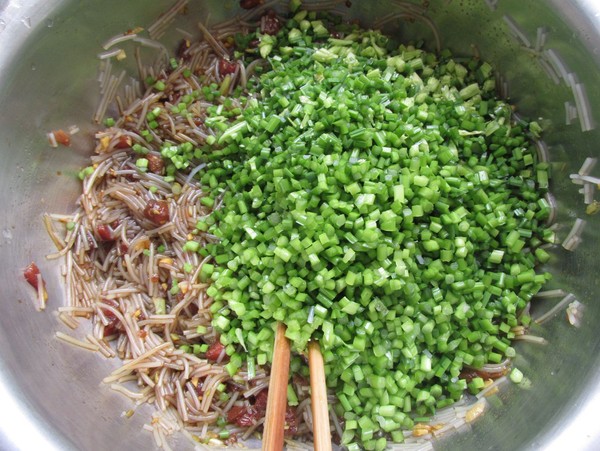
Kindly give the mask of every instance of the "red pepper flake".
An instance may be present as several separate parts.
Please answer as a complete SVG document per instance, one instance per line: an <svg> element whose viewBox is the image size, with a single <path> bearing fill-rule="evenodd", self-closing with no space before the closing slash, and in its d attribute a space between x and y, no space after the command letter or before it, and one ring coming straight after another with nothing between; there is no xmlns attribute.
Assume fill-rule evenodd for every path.
<svg viewBox="0 0 600 451"><path fill-rule="evenodd" d="M252 426L256 424L262 416L258 414L254 407L248 406L249 407L244 407L242 412L238 416L235 420L234 423L239 426L244 427Z"/></svg>
<svg viewBox="0 0 600 451"><path fill-rule="evenodd" d="M61 129L50 132L47 136L52 147L57 147L57 143L65 146L69 146L71 142L70 138L70 134Z"/></svg>
<svg viewBox="0 0 600 451"><path fill-rule="evenodd" d="M280 30L282 28L282 24L276 14L274 10L270 10L261 18L261 31L266 34L272 35L276 35Z"/></svg>
<svg viewBox="0 0 600 451"><path fill-rule="evenodd" d="M39 310L44 310L48 295L45 282L41 276L39 269L36 264L33 262L26 267L23 273L26 281L36 290L39 297L41 293L40 305L38 307ZM42 285L40 286L40 281Z"/></svg>
<svg viewBox="0 0 600 451"><path fill-rule="evenodd" d="M223 344L218 341L209 346L208 350L206 352L206 359L212 361L217 361L222 352L225 348Z"/></svg>
<svg viewBox="0 0 600 451"><path fill-rule="evenodd" d="M69 134L61 129L54 132L55 140L56 138L57 143L61 144L65 146L69 146L71 142Z"/></svg>
<svg viewBox="0 0 600 451"><path fill-rule="evenodd" d="M237 62L233 62L223 58L219 60L219 72L221 76L222 76L234 73L237 67Z"/></svg>
<svg viewBox="0 0 600 451"><path fill-rule="evenodd" d="M267 390L264 390L255 396L254 404L246 406L233 406L228 413L227 419L229 423L237 425L241 427L246 427L255 425L260 419L264 417L266 413L267 397Z"/></svg>
<svg viewBox="0 0 600 451"><path fill-rule="evenodd" d="M118 139L117 143L115 144L115 148L121 149L128 148L132 147L133 143L131 137L126 135L121 135Z"/></svg>
<svg viewBox="0 0 600 451"><path fill-rule="evenodd" d="M150 172L161 175L164 173L165 164L163 158L160 156L152 154L148 154L146 157L148 161L148 168Z"/></svg>
<svg viewBox="0 0 600 451"><path fill-rule="evenodd" d="M268 391L269 390L265 389L257 394L255 398L255 401L254 406L257 411L263 415L265 414L267 409Z"/></svg>
<svg viewBox="0 0 600 451"><path fill-rule="evenodd" d="M264 390L257 394L253 404L242 406L234 406L228 411L227 418L228 423L243 427L249 427L257 424L260 419L264 418L267 408L268 390ZM299 427L299 419L296 407L286 407L285 422L285 434L288 436L297 435Z"/></svg>
<svg viewBox="0 0 600 451"><path fill-rule="evenodd" d="M466 368L460 373L459 378L464 379L468 382L470 382L475 378L479 377L483 379L493 379L491 380L497 379L507 374L509 370L508 368L502 370L498 372L488 372L482 369L478 369Z"/></svg>
<svg viewBox="0 0 600 451"><path fill-rule="evenodd" d="M114 233L113 229L109 226L104 224L100 224L97 228L96 232L101 241L105 241L107 242L114 241Z"/></svg>
<svg viewBox="0 0 600 451"><path fill-rule="evenodd" d="M113 335L123 329L122 325L115 314L111 310L105 309L100 305L103 311L104 315L108 322L104 328L104 337L108 336ZM113 299L102 299L100 304L105 304L112 307L117 310L119 309L119 302Z"/></svg>
<svg viewBox="0 0 600 451"><path fill-rule="evenodd" d="M248 410L253 408L250 406L234 406L227 412L227 419L228 423L232 424L236 424L240 426L248 426L253 423L245 424L249 418Z"/></svg>
<svg viewBox="0 0 600 451"><path fill-rule="evenodd" d="M33 261L30 265L28 265L24 271L24 276L26 280L34 289L39 290L39 279L38 277L40 273L39 269ZM43 283L43 278L42 281Z"/></svg>
<svg viewBox="0 0 600 451"><path fill-rule="evenodd" d="M147 204L143 212L144 216L155 224L160 226L165 224L169 221L170 217L168 203L165 201L150 200Z"/></svg>

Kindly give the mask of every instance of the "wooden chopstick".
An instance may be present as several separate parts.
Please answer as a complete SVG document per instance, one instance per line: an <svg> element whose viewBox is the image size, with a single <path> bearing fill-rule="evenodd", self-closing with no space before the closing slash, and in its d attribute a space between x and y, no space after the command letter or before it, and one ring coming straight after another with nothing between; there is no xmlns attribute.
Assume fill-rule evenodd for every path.
<svg viewBox="0 0 600 451"><path fill-rule="evenodd" d="M310 378L311 394L311 406L313 421L313 427L314 447L315 451L332 451L331 436L328 409L328 405L324 367L324 363L318 342L312 341L308 345L308 351Z"/></svg>
<svg viewBox="0 0 600 451"><path fill-rule="evenodd" d="M290 345L288 340L285 336L286 327L282 323L278 323L275 336L274 351L269 385L262 450L265 451L283 451L284 437L285 417L287 405L287 391L290 363Z"/></svg>

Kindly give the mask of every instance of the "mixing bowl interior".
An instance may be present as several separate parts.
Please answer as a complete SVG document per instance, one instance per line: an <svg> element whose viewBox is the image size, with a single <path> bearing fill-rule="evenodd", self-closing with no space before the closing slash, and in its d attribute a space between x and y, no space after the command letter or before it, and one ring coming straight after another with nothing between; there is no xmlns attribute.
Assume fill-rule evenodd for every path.
<svg viewBox="0 0 600 451"><path fill-rule="evenodd" d="M134 27L147 25L172 3L165 1L6 1L0 1L0 149L1 155L0 196L3 213L0 219L0 247L4 260L1 270L3 313L0 317L0 338L4 344L0 353L0 394L11 409L0 423L0 446L51 449L113 449L152 448L152 436L141 428L149 420L152 409L143 405L130 420L120 414L131 407L129 401L100 382L116 363L60 343L54 337L55 330L65 330L52 313L63 302L59 262L44 259L54 249L42 226L42 212L71 212L81 183L75 177L91 152L94 126L90 121L98 99L96 56L104 39ZM518 107L517 114L538 119L545 129L543 138L548 146L554 170L552 188L558 202L559 237L565 237L577 216L587 221L582 245L573 254L556 245L549 269L555 276L549 287L572 292L586 307L582 328L571 327L562 314L543 326L535 326L534 333L548 339L548 346L520 345L515 363L532 382L529 389L511 385L502 391L496 404L467 433L455 435L436 444L437 449L464 450L565 449L565 444L577 449L599 449L600 433L592 421L599 416L600 336L595 333L594 320L600 316L600 306L594 301L600 290L596 273L598 219L586 214L583 199L569 179L587 156L597 156L598 131L593 121L600 98L598 14L600 7L593 2L437 0L429 2L427 14L436 25L442 44L458 55L478 55L494 64L500 75L499 86ZM187 13L177 25L195 32L197 20L215 22L239 12L236 0L190 2ZM38 264L47 281L50 298L47 312L36 313L32 301L33 291L23 282L22 269L33 260ZM390 13L400 2L355 0L345 13L367 26ZM426 47L434 50L434 34L424 22L394 21L383 28L408 40L424 40ZM81 128L70 148L49 148L45 132L75 124ZM556 54L568 77L553 80L545 66ZM581 115L566 126L565 102L577 109ZM533 306L534 313L548 309L551 301L541 301ZM165 41L172 48L179 35L172 33ZM184 450L187 442L175 441Z"/></svg>

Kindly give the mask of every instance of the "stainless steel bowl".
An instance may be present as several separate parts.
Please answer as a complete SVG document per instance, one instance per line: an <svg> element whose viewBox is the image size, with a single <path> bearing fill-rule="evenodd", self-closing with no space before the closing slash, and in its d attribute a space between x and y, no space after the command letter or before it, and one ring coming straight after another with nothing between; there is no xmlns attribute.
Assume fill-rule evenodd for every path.
<svg viewBox="0 0 600 451"><path fill-rule="evenodd" d="M73 175L85 162L91 145L91 118L97 98L97 54L103 39L138 25L146 25L171 3L166 1L74 0L0 0L0 203L1 302L0 329L0 449L152 449L152 436L140 429L152 410L141 407L130 420L119 415L130 407L130 402L101 384L102 377L117 364L57 342L53 334L62 327L51 312L61 304L62 293L60 275L55 262L46 262L44 256L54 250L42 226L41 215L44 211L65 212L72 209L79 186ZM551 343L546 347L520 346L516 363L532 382L530 390L512 386L501 392L501 404L492 408L464 434L457 434L436 444L436 448L448 450L600 449L600 429L595 425L600 415L600 337L595 328L600 314L597 256L598 217L586 217L582 197L568 178L587 156L599 156L600 134L591 121L600 114L600 2L592 0L431 0L428 14L439 28L443 45L463 54L477 53L497 66L521 115L540 119L555 167L553 189L559 204L560 236L564 237L576 216L588 220L583 243L573 254L556 247L553 285L572 292L587 307L581 329L570 327L562 315L535 331ZM235 0L192 1L182 26L194 30L194 22L210 15L211 22L227 17L238 11ZM31 300L33 291L24 283L22 269L31 261L36 261L44 274L51 295L47 312L36 314ZM397 8L393 1L354 0L349 13L368 24ZM73 124L82 127L71 148L49 149L45 132ZM386 26L407 39L423 39L431 45L433 36L429 28L419 22ZM585 120L576 119L566 126L565 102L579 110ZM541 301L534 309L547 309L550 301ZM548 71L564 78L553 81ZM547 37L538 41L538 32ZM181 449L190 446L179 442Z"/></svg>

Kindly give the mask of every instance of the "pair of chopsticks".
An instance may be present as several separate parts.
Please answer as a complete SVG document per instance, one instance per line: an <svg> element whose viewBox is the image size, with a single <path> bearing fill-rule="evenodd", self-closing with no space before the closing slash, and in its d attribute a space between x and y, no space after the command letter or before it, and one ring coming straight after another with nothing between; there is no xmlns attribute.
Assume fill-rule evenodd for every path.
<svg viewBox="0 0 600 451"><path fill-rule="evenodd" d="M285 415L287 406L287 391L290 361L290 344L285 335L286 327L281 323L277 324L267 404L262 451L283 451ZM328 451L332 450L323 359L318 342L311 341L308 347L313 425L314 447L315 451Z"/></svg>

